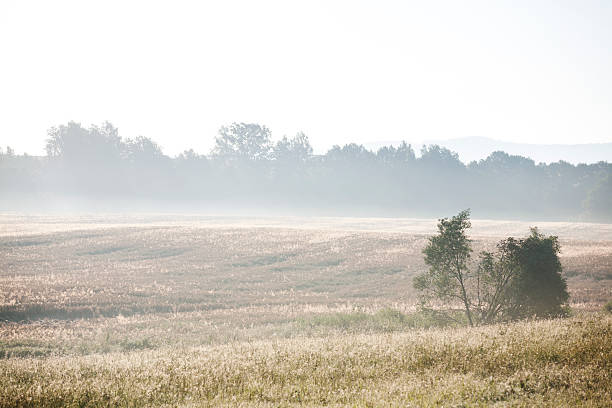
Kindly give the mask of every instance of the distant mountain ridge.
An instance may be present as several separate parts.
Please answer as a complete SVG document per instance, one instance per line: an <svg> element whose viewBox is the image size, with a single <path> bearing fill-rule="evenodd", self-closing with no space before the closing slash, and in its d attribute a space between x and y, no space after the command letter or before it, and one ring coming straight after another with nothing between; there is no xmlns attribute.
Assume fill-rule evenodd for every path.
<svg viewBox="0 0 612 408"><path fill-rule="evenodd" d="M585 163L596 163L601 161L612 162L612 143L563 144L537 144L519 143L500 141L484 137L466 137L448 140L429 140L412 146L418 154L423 145L437 144L457 153L461 161L467 163L484 159L489 156L492 152L500 150L512 155L518 155L531 158L537 163L543 162L548 163L557 162L561 160L574 164ZM385 142L375 142L363 144L365 147L374 151L385 145L399 145L402 141L389 141Z"/></svg>

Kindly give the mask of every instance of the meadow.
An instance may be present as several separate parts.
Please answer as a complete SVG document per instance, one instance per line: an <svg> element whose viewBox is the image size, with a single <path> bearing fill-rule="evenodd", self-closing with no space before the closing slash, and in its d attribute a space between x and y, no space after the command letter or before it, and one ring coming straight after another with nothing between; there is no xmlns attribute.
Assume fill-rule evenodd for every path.
<svg viewBox="0 0 612 408"><path fill-rule="evenodd" d="M612 224L534 223L474 220L471 233L476 251L493 248L496 241L509 235L525 236L530 225L538 225L543 233L558 235L562 246L561 258L571 297L573 316L567 319L533 321L474 328L443 325L418 312L411 278L425 267L421 251L429 235L435 233L436 220L273 217L258 218L163 215L29 216L0 214L0 385L0 406L462 406L508 405L513 406L607 406L612 397L612 316L601 311L603 304L612 298Z"/></svg>

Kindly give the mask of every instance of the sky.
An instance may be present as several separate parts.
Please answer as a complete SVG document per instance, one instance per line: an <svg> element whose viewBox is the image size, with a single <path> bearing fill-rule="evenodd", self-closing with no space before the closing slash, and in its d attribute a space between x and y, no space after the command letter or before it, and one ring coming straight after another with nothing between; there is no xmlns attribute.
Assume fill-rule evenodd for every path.
<svg viewBox="0 0 612 408"><path fill-rule="evenodd" d="M337 144L403 140L416 144L425 141L477 136L522 143L564 144L612 142L612 1L531 1L332 1L264 1L242 0L204 1L56 1L1 0L0 5L0 146L11 145L18 153L43 154L47 129L73 120L86 126L111 121L124 137L148 136L159 143L167 154L174 155L190 148L208 154L220 127L235 122L256 122L270 127L274 139L304 131L317 152Z"/></svg>

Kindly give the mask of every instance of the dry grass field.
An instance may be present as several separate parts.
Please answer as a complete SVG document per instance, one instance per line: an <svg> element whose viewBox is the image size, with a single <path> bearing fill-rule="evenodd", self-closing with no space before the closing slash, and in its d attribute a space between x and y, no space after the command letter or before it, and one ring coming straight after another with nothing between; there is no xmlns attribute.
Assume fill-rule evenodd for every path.
<svg viewBox="0 0 612 408"><path fill-rule="evenodd" d="M538 225L543 233L560 236L562 261L575 315L568 319L473 328L439 327L415 311L416 295L412 287L412 277L425 267L421 252L429 234L435 233L435 220L278 217L256 218L152 215L100 216L27 216L0 214L0 385L0 406L345 406L488 406L493 404L519 406L608 406L612 396L612 318L599 310L612 296L612 224L529 223L474 220L472 232L475 251L493 247L501 237L527 235L529 225Z"/></svg>

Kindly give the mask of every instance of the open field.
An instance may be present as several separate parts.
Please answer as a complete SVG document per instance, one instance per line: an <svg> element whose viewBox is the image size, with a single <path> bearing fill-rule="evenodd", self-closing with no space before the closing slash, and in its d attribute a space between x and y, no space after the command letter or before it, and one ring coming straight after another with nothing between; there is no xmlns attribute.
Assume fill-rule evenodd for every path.
<svg viewBox="0 0 612 408"><path fill-rule="evenodd" d="M558 234L562 247L562 260L576 316L570 319L471 329L446 328L426 329L432 323L414 313L416 298L411 278L425 267L421 252L429 234L435 233L435 220L271 217L255 219L229 217L163 216L64 217L0 215L0 383L9 384L0 391L0 405L164 405L290 405L302 402L312 405L439 405L508 403L512 405L573 405L578 402L603 406L611 398L612 318L596 312L612 295L612 226L607 224L525 223L474 220L472 233L476 253L508 235L526 236L529 225L538 225L545 234Z"/></svg>

